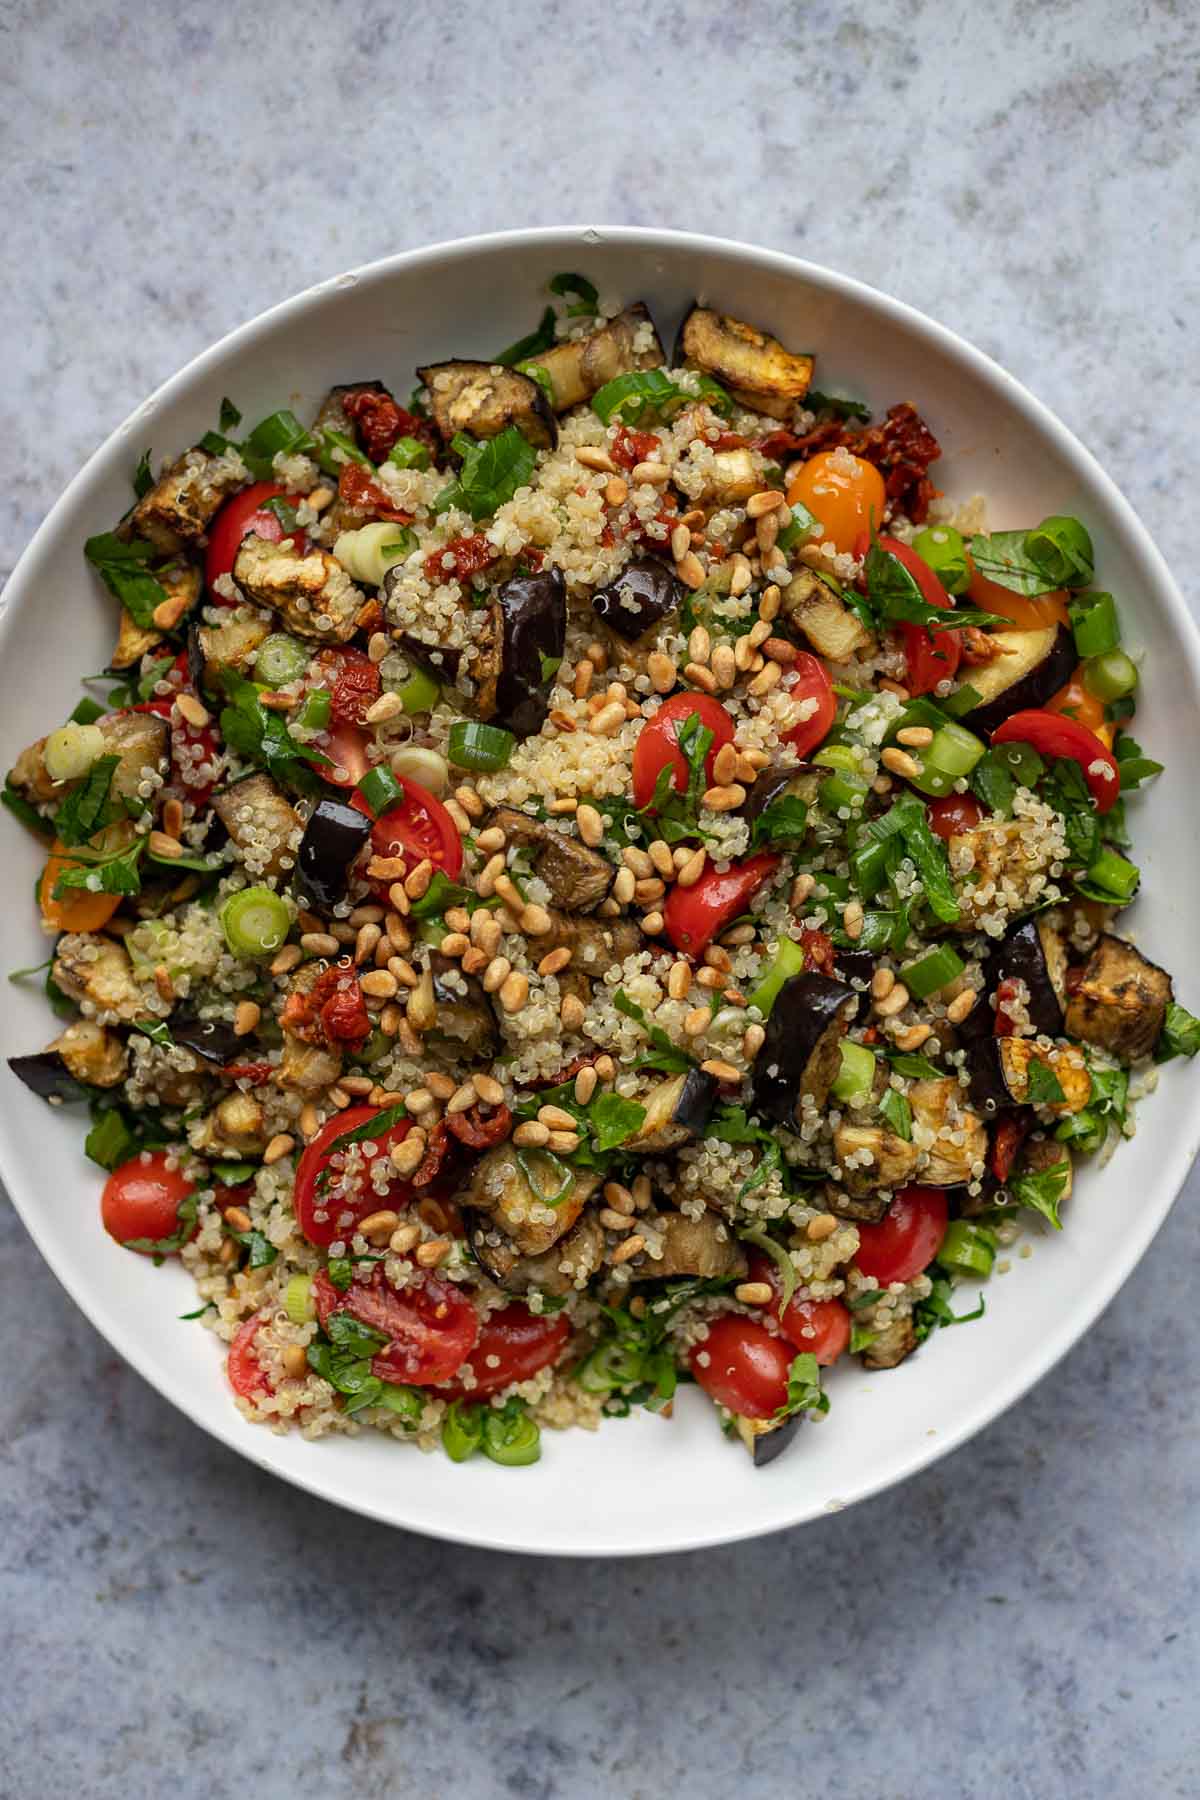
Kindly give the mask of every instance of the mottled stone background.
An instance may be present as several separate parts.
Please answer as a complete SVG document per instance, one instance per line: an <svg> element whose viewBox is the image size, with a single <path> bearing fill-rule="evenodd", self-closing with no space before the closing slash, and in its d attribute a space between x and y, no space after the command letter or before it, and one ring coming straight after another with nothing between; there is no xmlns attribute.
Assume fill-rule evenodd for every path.
<svg viewBox="0 0 1200 1800"><path fill-rule="evenodd" d="M1133 1280L1093 1333L1016 1412L903 1490L795 1533L711 1555L629 1564L547 1563L449 1548L362 1523L274 1482L205 1438L114 1359L44 1269L6 1203L0 1203L2 1794L17 1797L461 1796L719 1795L1190 1796L1198 1791L1196 1292L1195 1182ZM1200 12L1184 0L1019 0L716 5L619 0L589 11L544 3L229 7L6 0L0 7L0 129L5 177L0 567L5 573L70 474L148 390L228 328L317 278L396 249L498 226L590 220L695 227L802 253L884 287L966 334L1024 379L1100 454L1187 579L1194 553Z"/></svg>

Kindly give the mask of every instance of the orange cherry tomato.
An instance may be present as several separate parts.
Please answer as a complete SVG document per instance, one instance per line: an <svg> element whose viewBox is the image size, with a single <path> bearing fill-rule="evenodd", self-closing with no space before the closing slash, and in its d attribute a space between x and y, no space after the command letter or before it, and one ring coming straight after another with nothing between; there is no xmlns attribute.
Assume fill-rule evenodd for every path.
<svg viewBox="0 0 1200 1800"><path fill-rule="evenodd" d="M78 889L67 890L61 899L54 899L53 890L60 876L68 870L83 866L80 859L72 857L69 849L56 839L39 885L39 903L43 922L63 932L93 932L101 930L119 908L121 895Z"/></svg>
<svg viewBox="0 0 1200 1800"><path fill-rule="evenodd" d="M970 600L981 609L1001 616L1020 630L1042 629L1053 623L1069 626L1069 615L1065 593L1058 591L1031 597L1022 596L979 574L968 555L971 576L967 591Z"/></svg>
<svg viewBox="0 0 1200 1800"><path fill-rule="evenodd" d="M1083 681L1082 665L1076 669L1068 683L1046 702L1045 710L1072 718L1092 732L1110 749L1113 741L1114 729L1106 720L1104 702L1090 691Z"/></svg>
<svg viewBox="0 0 1200 1800"><path fill-rule="evenodd" d="M787 497L789 504L800 502L819 519L824 529L822 541L832 541L840 552L851 553L861 533L882 526L887 499L883 476L874 465L842 449L830 452L820 452L802 465L789 483Z"/></svg>

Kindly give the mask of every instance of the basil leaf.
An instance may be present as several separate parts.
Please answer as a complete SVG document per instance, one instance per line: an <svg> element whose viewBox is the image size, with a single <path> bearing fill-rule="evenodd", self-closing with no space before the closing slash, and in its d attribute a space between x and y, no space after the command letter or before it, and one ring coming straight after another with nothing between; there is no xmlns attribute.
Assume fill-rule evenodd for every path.
<svg viewBox="0 0 1200 1800"><path fill-rule="evenodd" d="M461 434L455 440L455 446L464 445L461 470L456 480L439 494L434 503L434 512L440 514L452 506L467 511L475 521L491 516L527 482L536 464L536 452L516 427L510 426L493 439L476 442Z"/></svg>
<svg viewBox="0 0 1200 1800"><path fill-rule="evenodd" d="M150 1022L143 1020L135 1020L132 1027L162 1048L174 1048L175 1041L165 1020Z"/></svg>
<svg viewBox="0 0 1200 1800"><path fill-rule="evenodd" d="M256 1229L243 1232L234 1231L229 1233L238 1243L249 1250L249 1258L246 1266L250 1269L270 1266L278 1257L278 1250L262 1232Z"/></svg>
<svg viewBox="0 0 1200 1800"><path fill-rule="evenodd" d="M223 397L220 403L218 423L219 432L226 434L238 426L241 422L243 416L239 408L227 397Z"/></svg>
<svg viewBox="0 0 1200 1800"><path fill-rule="evenodd" d="M810 388L802 403L806 409L818 414L827 413L833 417L844 421L853 420L868 422L871 416L871 409L864 403L845 397L827 394Z"/></svg>
<svg viewBox="0 0 1200 1800"><path fill-rule="evenodd" d="M400 1102L379 1112L358 1126L336 1137L327 1147L326 1156L358 1143L374 1140L384 1135L408 1116L404 1104Z"/></svg>
<svg viewBox="0 0 1200 1800"><path fill-rule="evenodd" d="M111 532L87 538L83 553L115 598L122 604L139 627L146 630L153 629L153 612L168 597L166 591L148 570L147 565L156 555L155 546L136 538L126 543Z"/></svg>
<svg viewBox="0 0 1200 1800"><path fill-rule="evenodd" d="M1029 1172L1009 1180L1007 1184L1009 1194L1018 1204L1039 1212L1057 1231L1062 1228L1058 1208L1070 1175L1070 1163L1065 1160L1039 1173Z"/></svg>
<svg viewBox="0 0 1200 1800"><path fill-rule="evenodd" d="M227 745L245 759L263 768L283 785L307 794L318 792L318 783L309 765L328 766L329 758L293 739L281 714L261 706L257 686L232 670L226 669L221 672L221 680L230 702L220 713L220 730Z"/></svg>
<svg viewBox="0 0 1200 1800"><path fill-rule="evenodd" d="M913 1117L910 1103L906 1096L898 1090L889 1087L880 1103L879 1111L895 1136L906 1142L911 1142Z"/></svg>
<svg viewBox="0 0 1200 1800"><path fill-rule="evenodd" d="M88 1158L110 1172L135 1154L138 1147L137 1140L119 1109L113 1108L102 1113L92 1126L85 1139L84 1150Z"/></svg>
<svg viewBox="0 0 1200 1800"><path fill-rule="evenodd" d="M389 1340L386 1334L362 1322L348 1311L340 1310L331 1314L324 1328L330 1342L340 1349L348 1350L359 1356L373 1355L386 1348Z"/></svg>
<svg viewBox="0 0 1200 1800"><path fill-rule="evenodd" d="M985 1302L981 1293L975 1311L955 1315L949 1303L954 1291L952 1282L944 1275L934 1278L931 1294L914 1306L912 1316L917 1343L923 1342L934 1329L947 1327L974 1320L983 1316L985 1311Z"/></svg>
<svg viewBox="0 0 1200 1800"><path fill-rule="evenodd" d="M66 845L72 847L87 843L103 826L112 823L118 812L109 802L112 779L120 759L117 755L104 755L97 759L79 785L68 794L56 812L54 823L56 836Z"/></svg>
<svg viewBox="0 0 1200 1800"><path fill-rule="evenodd" d="M1200 1020L1177 1003L1168 1003L1163 1027L1155 1051L1155 1062L1162 1063L1181 1055L1189 1058L1194 1057L1200 1049ZM1096 1072L1093 1072L1093 1092L1096 1085Z"/></svg>
<svg viewBox="0 0 1200 1800"><path fill-rule="evenodd" d="M646 1119L646 1107L611 1091L605 1091L597 1097L588 1110L588 1121L593 1134L593 1146L596 1152L602 1154L625 1142L640 1129Z"/></svg>
<svg viewBox="0 0 1200 1800"><path fill-rule="evenodd" d="M1035 1057L1028 1065L1027 1079L1028 1083L1027 1102L1035 1106L1060 1104L1067 1098L1058 1078L1051 1065Z"/></svg>
<svg viewBox="0 0 1200 1800"><path fill-rule="evenodd" d="M802 1352L795 1357L790 1366L787 1384L787 1401L774 1415L779 1420L801 1412L815 1411L825 1414L829 1409L829 1398L822 1391L820 1383L820 1371L815 1355L810 1352Z"/></svg>
<svg viewBox="0 0 1200 1800"><path fill-rule="evenodd" d="M943 1072L926 1058L918 1054L894 1052L885 1048L885 1053L894 1071L907 1079L939 1079Z"/></svg>
<svg viewBox="0 0 1200 1800"><path fill-rule="evenodd" d="M493 360L499 364L510 367L552 348L556 341L556 315L552 307L547 306L535 331L527 335L496 355Z"/></svg>
<svg viewBox="0 0 1200 1800"><path fill-rule="evenodd" d="M982 576L1013 592L1027 596L1033 596L1057 590L1061 583L1048 577L1026 550L1026 531L1007 531L986 535L976 534L969 541L970 555L976 569Z"/></svg>
<svg viewBox="0 0 1200 1800"><path fill-rule="evenodd" d="M797 796L783 795L763 809L753 822L751 837L751 849L756 849L764 845L781 843L794 844L802 840L806 831L808 810L804 801Z"/></svg>
<svg viewBox="0 0 1200 1800"><path fill-rule="evenodd" d="M66 868L58 876L53 891L53 898L60 899L68 892L79 889L122 895L132 895L141 892L139 865L145 846L145 839L138 838L127 848L109 857ZM92 877L99 877L94 884Z"/></svg>
<svg viewBox="0 0 1200 1800"><path fill-rule="evenodd" d="M996 751L989 750L970 773L969 782L972 790L987 812L994 812L1006 818L1012 817L1012 807L1017 785L1012 774Z"/></svg>
<svg viewBox="0 0 1200 1800"><path fill-rule="evenodd" d="M457 907L473 910L479 907L481 901L475 891L452 881L442 870L438 869L434 874L424 895L410 904L410 916L419 920L443 917L447 909Z"/></svg>
<svg viewBox="0 0 1200 1800"><path fill-rule="evenodd" d="M148 449L143 452L136 465L130 481L136 498L140 500L152 489L155 484L150 462L151 451Z"/></svg>

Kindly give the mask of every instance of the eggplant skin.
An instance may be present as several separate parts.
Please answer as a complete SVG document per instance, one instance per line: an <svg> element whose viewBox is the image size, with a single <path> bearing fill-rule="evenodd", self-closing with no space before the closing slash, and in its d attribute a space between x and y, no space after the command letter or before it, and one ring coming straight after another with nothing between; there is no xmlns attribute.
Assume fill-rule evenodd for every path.
<svg viewBox="0 0 1200 1800"><path fill-rule="evenodd" d="M535 448L552 449L557 445L557 424L541 383L518 370L469 359L453 359L419 368L417 374L429 390L433 419L444 440L449 443L459 431L480 440L494 437L510 426L515 426Z"/></svg>
<svg viewBox="0 0 1200 1800"><path fill-rule="evenodd" d="M1029 1019L1038 1034L1059 1038L1064 1032L1064 1019L1059 997L1059 986L1051 967L1052 958L1058 966L1060 954L1065 958L1061 943L1043 918L1026 918L1010 930L1002 941L988 952L984 965L984 992L993 996L1001 980L1020 979L1028 991L1027 1008ZM973 1041L994 1034L994 1010L981 1000L958 1026L960 1040Z"/></svg>
<svg viewBox="0 0 1200 1800"><path fill-rule="evenodd" d="M549 711L549 693L565 649L567 611L565 585L561 570L552 567L530 575L517 575L505 583L497 595L500 628L499 665L491 690L489 711L481 688L479 713L523 739L540 732Z"/></svg>
<svg viewBox="0 0 1200 1800"><path fill-rule="evenodd" d="M991 634L990 645L1002 647L1003 654L992 662L969 671L963 685L970 685L983 695L982 701L963 720L973 732L990 734L1012 714L1020 710L1040 708L1069 681L1078 660L1071 631L1060 625L1032 631L999 631Z"/></svg>
<svg viewBox="0 0 1200 1800"><path fill-rule="evenodd" d="M371 833L372 821L368 816L338 798L327 796L320 799L307 821L297 857L297 878L302 894L316 906L328 911L345 896L350 865L361 851Z"/></svg>
<svg viewBox="0 0 1200 1800"><path fill-rule="evenodd" d="M212 800L213 810L228 833L230 841L240 850L252 849L259 858L265 846L264 833L273 846L266 866L257 865L254 874L278 877L283 871L283 861L291 854L293 838L298 822L293 808L271 778L264 773L257 773L238 781Z"/></svg>
<svg viewBox="0 0 1200 1800"><path fill-rule="evenodd" d="M664 352L644 302L636 302L594 332L577 339L566 339L528 361L542 371L551 389L551 405L558 414L586 400L618 375L663 366ZM643 349L635 347L649 337Z"/></svg>
<svg viewBox="0 0 1200 1800"><path fill-rule="evenodd" d="M801 1415L797 1413L780 1420L752 1418L742 1415L733 1415L739 1437L752 1457L755 1468L766 1467L782 1454L793 1442L802 1422Z"/></svg>
<svg viewBox="0 0 1200 1800"><path fill-rule="evenodd" d="M611 630L627 642L634 642L677 612L687 589L673 570L656 557L642 557L628 564L611 584L594 592L591 602L593 613Z"/></svg>
<svg viewBox="0 0 1200 1800"><path fill-rule="evenodd" d="M842 983L814 972L804 972L783 983L766 1025L766 1037L754 1063L754 1099L757 1110L793 1130L798 1125L804 1099L819 1109L825 1104L831 1084L840 1070L840 1043L859 1006L858 995Z"/></svg>
<svg viewBox="0 0 1200 1800"><path fill-rule="evenodd" d="M873 1342L862 1352L862 1364L864 1369L873 1370L891 1369L897 1366L919 1347L914 1325L911 1318L905 1318L894 1323L877 1334Z"/></svg>
<svg viewBox="0 0 1200 1800"><path fill-rule="evenodd" d="M500 1053L501 1045L497 1018L489 996L477 976L467 974L455 960L431 950L429 964L433 979L437 1016L427 1035L431 1042L442 1045L447 1052L462 1058L490 1062Z"/></svg>
<svg viewBox="0 0 1200 1800"><path fill-rule="evenodd" d="M640 1129L627 1143L625 1148L639 1154L669 1150L703 1133L720 1087L715 1077L696 1067L657 1083L644 1097L646 1116Z"/></svg>
<svg viewBox="0 0 1200 1800"><path fill-rule="evenodd" d="M1107 933L1102 935L1084 968L1081 980L1071 995L1066 1011L1066 1028L1069 1035L1106 1050L1127 1065L1149 1055L1162 1032L1167 1006L1173 998L1173 982L1167 971L1147 960L1129 942Z"/></svg>
<svg viewBox="0 0 1200 1800"><path fill-rule="evenodd" d="M53 1104L69 1104L89 1098L94 1090L80 1083L67 1069L61 1056L53 1049L44 1052L8 1058L8 1067L33 1093Z"/></svg>
<svg viewBox="0 0 1200 1800"><path fill-rule="evenodd" d="M785 621L800 631L814 649L830 662L839 663L873 647L874 641L870 633L853 612L811 570L801 569L793 577L784 591L782 608Z"/></svg>
<svg viewBox="0 0 1200 1800"><path fill-rule="evenodd" d="M814 364L812 356L790 353L776 338L736 318L696 305L683 321L676 344L676 361L697 367L724 384L743 405L780 419L789 419L797 402L803 399L811 383Z"/></svg>
<svg viewBox="0 0 1200 1800"><path fill-rule="evenodd" d="M237 1034L230 1023L216 1020L203 1020L190 1010L179 1008L168 1019L168 1028L175 1043L187 1049L204 1061L217 1066L223 1066L240 1060L246 1047L246 1040Z"/></svg>
<svg viewBox="0 0 1200 1800"><path fill-rule="evenodd" d="M515 807L499 806L489 816L488 826L504 831L507 842L533 850L532 872L549 887L552 903L567 911L590 912L606 897L617 872L605 856Z"/></svg>

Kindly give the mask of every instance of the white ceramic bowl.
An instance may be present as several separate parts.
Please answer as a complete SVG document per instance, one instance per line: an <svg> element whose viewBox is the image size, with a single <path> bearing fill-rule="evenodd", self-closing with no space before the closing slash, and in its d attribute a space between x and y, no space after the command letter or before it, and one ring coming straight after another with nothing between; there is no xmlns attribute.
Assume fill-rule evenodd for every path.
<svg viewBox="0 0 1200 1800"><path fill-rule="evenodd" d="M142 449L174 453L213 426L222 394L232 395L250 420L288 402L304 417L333 382L380 376L405 394L415 365L457 353L485 355L531 328L553 272L580 268L607 294L647 300L668 346L687 304L698 295L817 354L819 386L864 396L876 407L911 398L931 422L946 451L934 474L950 495L988 494L993 526L1025 525L1052 511L1081 515L1095 538L1099 579L1120 597L1127 641L1146 652L1142 738L1168 769L1134 810L1138 857L1147 879L1131 921L1150 953L1174 972L1185 1002L1200 1002L1192 941L1200 862L1193 793L1200 752L1200 659L1195 628L1157 549L1113 484L1059 421L986 357L912 310L840 275L775 254L696 236L642 230L546 229L483 237L402 255L319 285L233 333L162 387L98 451L55 506L12 575L0 632L3 766L76 703L79 675L105 666L113 642L114 608L82 562L82 540L111 526L129 503L128 475ZM122 1251L102 1233L98 1208L101 1174L82 1158L80 1119L55 1113L7 1076L0 1118L0 1171L36 1243L73 1298L113 1346L191 1419L264 1468L341 1505L390 1523L478 1545L550 1553L634 1554L702 1547L796 1524L881 1491L966 1440L1048 1372L1094 1320L1135 1266L1162 1221L1200 1143L1200 1119L1186 1065L1175 1063L1140 1112L1142 1128L1103 1171L1085 1172L1067 1209L1067 1228L990 1285L987 1317L966 1332L940 1333L897 1371L877 1376L846 1367L831 1376L832 1412L765 1471L720 1435L706 1400L686 1389L670 1422L643 1412L593 1433L545 1434L542 1463L524 1473L416 1454L377 1436L309 1442L245 1423L232 1404L216 1339L177 1317L194 1303L186 1275ZM32 839L8 823L2 864L9 967L36 963L46 954L29 899L40 858ZM9 988L0 1028L4 1056L42 1047L52 1023L32 985Z"/></svg>

